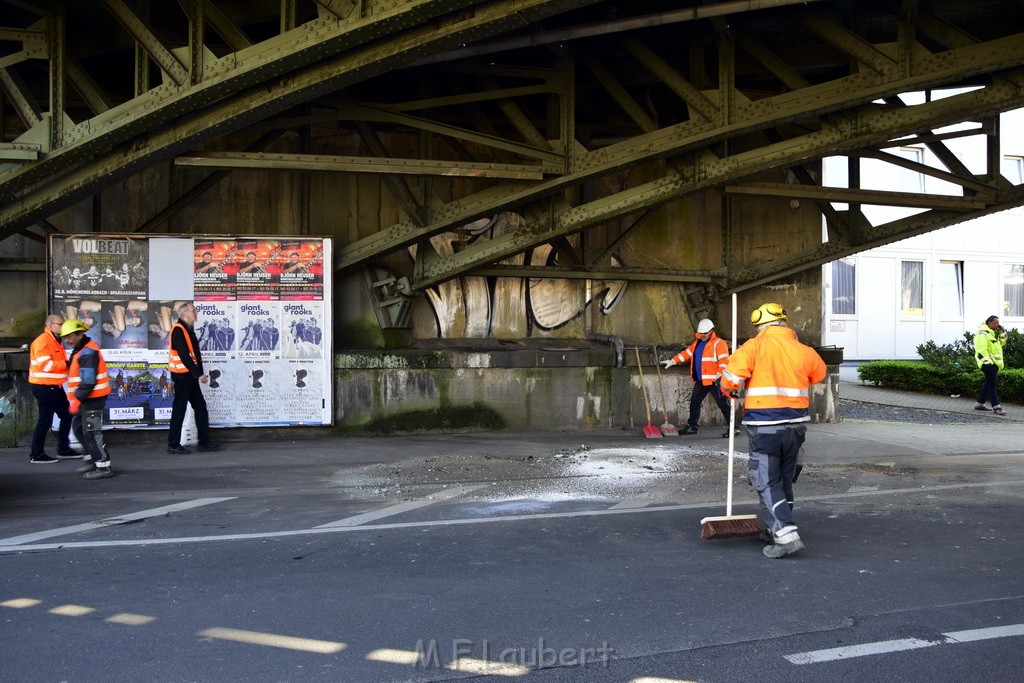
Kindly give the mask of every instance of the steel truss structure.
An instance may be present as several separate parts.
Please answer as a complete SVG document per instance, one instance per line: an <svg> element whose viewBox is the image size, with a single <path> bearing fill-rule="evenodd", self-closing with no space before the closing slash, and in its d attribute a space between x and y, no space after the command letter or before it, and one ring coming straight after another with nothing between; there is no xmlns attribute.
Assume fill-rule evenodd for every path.
<svg viewBox="0 0 1024 683"><path fill-rule="evenodd" d="M0 143L0 239L18 233L36 239L55 230L53 215L159 163L212 169L210 176L135 228L151 232L236 168L380 176L404 217L338 249L335 266L341 272L358 269L416 245L408 286L417 291L465 274L665 281L724 291L744 290L852 253L1023 204L1024 190L1001 177L998 114L1024 105L1024 6L1010 0L978 3L961 0L804 0L638 1L626 4L595 0L185 0L176 3L147 0L0 0L0 85L4 135ZM828 241L800 253L784 252L756 263L740 263L726 238L721 268L680 270L612 264L619 245L661 205L713 188L731 196L761 196L813 201L828 221ZM857 159L876 158L951 182L963 190L954 196L859 190ZM351 133L364 155L265 152L278 137L326 129ZM524 217L520 225L442 257L429 238L508 211ZM975 121L971 134L987 139L988 169L977 175L946 149L943 126ZM813 163L829 155L849 155L852 188L823 188ZM871 203L924 208L924 212L888 225L869 225L858 207ZM916 164L883 149L923 143L943 162L943 169ZM542 244L551 244L558 259L544 266L502 265L506 259ZM908 105L901 93L970 87L956 95ZM234 134L259 135L252 143L223 151ZM788 171L793 182L764 182L765 173ZM412 156L402 139L416 139Z"/></svg>

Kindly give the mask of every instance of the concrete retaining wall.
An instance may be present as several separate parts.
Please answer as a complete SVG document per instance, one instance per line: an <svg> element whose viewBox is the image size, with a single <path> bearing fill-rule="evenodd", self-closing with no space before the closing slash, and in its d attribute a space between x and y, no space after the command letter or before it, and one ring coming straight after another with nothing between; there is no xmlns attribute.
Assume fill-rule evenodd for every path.
<svg viewBox="0 0 1024 683"><path fill-rule="evenodd" d="M562 339L554 347L492 353L476 351L349 353L336 355L335 419L339 426L360 426L372 417L428 409L457 408L480 404L500 414L507 429L531 431L641 428L647 421L642 385L646 388L654 425L663 423L666 405L669 423L679 425L686 422L692 383L685 369L675 368L663 373L664 401L651 354L643 354L643 385L633 356L626 354L627 367L616 367L615 352L576 347ZM838 396L838 366L830 366L827 380L812 388L811 414L813 422L835 422ZM702 406L700 425L723 425L722 416L710 398Z"/></svg>

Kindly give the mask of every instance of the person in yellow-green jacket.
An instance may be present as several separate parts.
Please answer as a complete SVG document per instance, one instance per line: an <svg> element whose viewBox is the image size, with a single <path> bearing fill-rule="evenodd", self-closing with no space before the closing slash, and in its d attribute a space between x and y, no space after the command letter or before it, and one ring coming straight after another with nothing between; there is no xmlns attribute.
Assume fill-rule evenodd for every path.
<svg viewBox="0 0 1024 683"><path fill-rule="evenodd" d="M985 405L986 400L990 402L992 411L997 415L1002 415L1006 414L1001 406L997 391L998 379L998 371L1004 367L1003 351L1007 338L1007 333L1001 326L998 316L993 315L988 317L978 329L974 337L975 359L984 376L984 380L975 405L975 410L984 411L990 410Z"/></svg>

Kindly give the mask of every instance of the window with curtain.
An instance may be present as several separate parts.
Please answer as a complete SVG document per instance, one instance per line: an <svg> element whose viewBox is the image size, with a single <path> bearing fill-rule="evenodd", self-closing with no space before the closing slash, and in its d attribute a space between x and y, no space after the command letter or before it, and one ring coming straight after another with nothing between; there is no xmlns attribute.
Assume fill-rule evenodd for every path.
<svg viewBox="0 0 1024 683"><path fill-rule="evenodd" d="M855 270L855 257L847 257L832 262L831 302L833 315L854 315L856 311Z"/></svg>
<svg viewBox="0 0 1024 683"><path fill-rule="evenodd" d="M1004 271L1004 301L1001 315L1011 317L1019 317L1024 316L1024 264L1007 264Z"/></svg>
<svg viewBox="0 0 1024 683"><path fill-rule="evenodd" d="M923 294L924 290L923 285L924 263L920 261L901 261L901 295L900 316L905 317L924 317Z"/></svg>
<svg viewBox="0 0 1024 683"><path fill-rule="evenodd" d="M937 297L937 306L940 319L963 319L963 301L964 297L963 278L963 261L940 261L937 273L936 293Z"/></svg>

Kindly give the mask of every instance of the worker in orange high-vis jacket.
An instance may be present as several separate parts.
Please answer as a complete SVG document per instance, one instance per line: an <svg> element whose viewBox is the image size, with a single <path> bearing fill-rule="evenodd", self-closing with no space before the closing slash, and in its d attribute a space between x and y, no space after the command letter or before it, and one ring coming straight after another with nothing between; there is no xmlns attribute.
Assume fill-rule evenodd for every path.
<svg viewBox="0 0 1024 683"><path fill-rule="evenodd" d="M193 303L186 302L179 305L176 310L179 320L173 325L170 337L168 366L174 385L174 396L168 438L167 453L172 454L190 454L190 450L182 446L180 440L187 404L192 406L196 422L199 451L216 451L221 449L220 445L210 441L208 408L199 385L209 382L204 370L201 352L193 327L197 319L197 313Z"/></svg>
<svg viewBox="0 0 1024 683"><path fill-rule="evenodd" d="M702 404L706 396L710 394L722 413L727 428L722 437L729 437L730 409L729 402L720 389L719 382L729 357L728 343L716 336L713 322L706 318L699 321L695 335L696 339L692 344L668 360L661 361L666 368L690 362L690 376L694 383L689 406L689 415L687 424L680 433L685 434L699 434L698 422Z"/></svg>
<svg viewBox="0 0 1024 683"><path fill-rule="evenodd" d="M68 375L67 355L60 337L60 329L63 319L58 315L50 315L45 318L44 331L34 339L30 347L29 381L37 406L38 417L31 444L30 459L31 463L54 463L61 459L82 458L81 454L72 450L69 443L69 435L71 428L71 416L69 412L69 403L63 387ZM59 417L57 458L51 457L44 450L46 436L51 427L54 415Z"/></svg>
<svg viewBox="0 0 1024 683"><path fill-rule="evenodd" d="M72 349L69 361L67 391L69 410L72 415L72 427L76 437L86 450L85 465L81 470L84 479L100 479L114 476L109 455L102 433L102 420L107 395L111 392L105 361L98 345L85 334L89 329L80 319L69 319L62 324L60 330L63 343Z"/></svg>
<svg viewBox="0 0 1024 683"><path fill-rule="evenodd" d="M735 397L739 389L746 388L742 423L746 425L749 441L748 478L759 497L762 520L766 527L762 540L769 544L762 550L765 556L773 559L794 553L804 547L793 518L793 483L796 477L799 453L806 436L806 424L809 420L809 385L819 382L826 377L826 366L816 351L798 341L796 333L786 326L787 313L778 303L766 303L751 312L751 321L757 328L758 334L739 348L730 358L722 378L722 389Z"/></svg>

